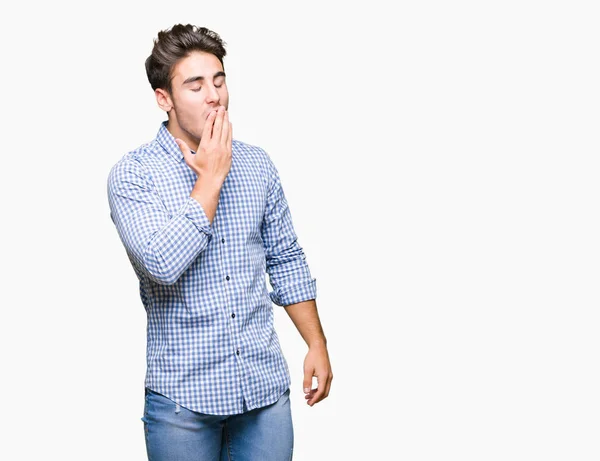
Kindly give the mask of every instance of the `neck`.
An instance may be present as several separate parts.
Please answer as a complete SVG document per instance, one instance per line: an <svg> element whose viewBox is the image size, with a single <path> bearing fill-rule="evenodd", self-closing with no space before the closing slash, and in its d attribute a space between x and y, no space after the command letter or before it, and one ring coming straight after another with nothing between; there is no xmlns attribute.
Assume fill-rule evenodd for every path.
<svg viewBox="0 0 600 461"><path fill-rule="evenodd" d="M200 140L191 135L186 131L181 128L178 123L174 119L170 117L168 122L166 126L171 135L175 138L181 139L187 144L189 148L195 152L197 150Z"/></svg>

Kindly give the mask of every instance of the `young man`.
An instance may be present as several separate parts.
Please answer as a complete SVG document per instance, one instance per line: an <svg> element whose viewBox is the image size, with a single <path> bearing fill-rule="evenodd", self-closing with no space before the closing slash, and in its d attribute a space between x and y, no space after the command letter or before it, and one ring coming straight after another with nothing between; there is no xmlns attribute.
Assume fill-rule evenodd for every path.
<svg viewBox="0 0 600 461"><path fill-rule="evenodd" d="M147 314L147 371L145 381L144 427L148 457L153 460L290 460L293 452L293 431L290 407L290 374L273 325L273 303L283 306L309 348L304 363L303 391L310 407L328 396L333 375L316 304L316 287L293 227L291 216L276 167L264 149L234 140L227 110L229 97L223 63L226 52L219 34L205 28L179 24L159 33L146 63L146 72L160 108L168 113L168 120L162 123L154 140L127 154L112 167L107 181L111 216L140 284L140 295ZM273 291L268 293L266 283L267 272ZM317 377L317 388L311 389L313 376Z"/></svg>

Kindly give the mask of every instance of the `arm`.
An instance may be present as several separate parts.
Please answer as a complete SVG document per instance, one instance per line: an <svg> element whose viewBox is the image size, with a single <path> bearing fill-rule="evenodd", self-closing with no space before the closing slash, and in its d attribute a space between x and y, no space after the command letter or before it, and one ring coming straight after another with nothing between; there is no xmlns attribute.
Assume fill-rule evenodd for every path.
<svg viewBox="0 0 600 461"><path fill-rule="evenodd" d="M270 181L270 186L261 230L265 249L266 261L266 269L269 275L269 279L274 291L269 294L275 304L283 306L309 347L304 363L304 378L303 387L307 403L311 406L327 397L333 376L331 370L326 342L317 312L316 299L316 280L312 278L302 249L298 243L292 222L290 210L283 191L278 173L272 161L268 158ZM318 388L311 390L313 376L317 376Z"/></svg>
<svg viewBox="0 0 600 461"><path fill-rule="evenodd" d="M286 311L310 349L309 350L304 361L304 376L303 387L307 404L311 406L327 397L329 394L331 383L333 377L327 347L327 342L323 332L318 314L315 300L309 300L284 307ZM318 385L316 389L312 389L312 376L316 376Z"/></svg>
<svg viewBox="0 0 600 461"><path fill-rule="evenodd" d="M211 111L204 124L203 133L195 155L183 140L176 139L187 164L198 176L190 196L178 212L171 216L154 187L150 175L136 159L130 159L119 162L110 172L108 182L108 193L112 219L133 263L157 283L167 285L174 284L189 266L207 246L212 237L211 225L216 213L221 189L231 166L232 134L231 126L225 108L221 106L218 111Z"/></svg>
<svg viewBox="0 0 600 461"><path fill-rule="evenodd" d="M267 157L268 161L269 187L261 229L261 234L263 242L266 260L266 268L273 291L268 294L276 305L285 306L316 298L316 280L311 277L310 271L302 248L299 244L293 225L290 210L280 181L278 172L271 160Z"/></svg>
<svg viewBox="0 0 600 461"><path fill-rule="evenodd" d="M193 155L186 142L178 138L174 139L179 147L187 165L199 176L190 195L200 203L211 223L214 219L219 200L220 190L231 167L232 155L232 125L229 121L229 116L224 106L220 106L218 110L211 111L204 124L203 132L197 153Z"/></svg>
<svg viewBox="0 0 600 461"><path fill-rule="evenodd" d="M166 285L174 284L188 267L207 246L212 236L211 223L199 201L191 196L173 216L169 213L155 189L148 174L140 163L133 158L120 162L111 170L108 180L108 194L111 217L122 241L137 267L147 274L154 282ZM201 198L205 200L209 209L211 197L218 197L220 189L211 182L203 185Z"/></svg>

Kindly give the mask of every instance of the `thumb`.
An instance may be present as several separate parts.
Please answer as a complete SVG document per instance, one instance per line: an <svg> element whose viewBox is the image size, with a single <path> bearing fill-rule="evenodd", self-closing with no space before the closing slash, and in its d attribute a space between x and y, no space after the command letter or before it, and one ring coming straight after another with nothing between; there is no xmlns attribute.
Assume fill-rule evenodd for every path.
<svg viewBox="0 0 600 461"><path fill-rule="evenodd" d="M189 163L190 157L194 154L192 154L190 149L187 144L183 140L176 138L175 141L179 147L187 163Z"/></svg>
<svg viewBox="0 0 600 461"><path fill-rule="evenodd" d="M304 374L303 387L304 393L309 393L311 389L312 385L312 372L308 370L305 370Z"/></svg>

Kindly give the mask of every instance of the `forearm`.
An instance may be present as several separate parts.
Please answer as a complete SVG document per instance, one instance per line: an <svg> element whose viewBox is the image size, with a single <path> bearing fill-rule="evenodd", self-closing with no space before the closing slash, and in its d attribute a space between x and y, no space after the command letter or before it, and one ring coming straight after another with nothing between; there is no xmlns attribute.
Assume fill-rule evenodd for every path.
<svg viewBox="0 0 600 461"><path fill-rule="evenodd" d="M313 299L289 305L284 307L289 316L309 348L313 347L324 346L326 347L327 343L318 314L317 307L315 299Z"/></svg>
<svg viewBox="0 0 600 461"><path fill-rule="evenodd" d="M197 180L195 185L190 195L190 202L185 209L189 210L182 215L183 221L179 216L170 220L163 229L147 247L144 260L145 266L156 282L163 284L171 284L176 282L182 274L207 246L212 234L211 226L217 209L222 181L204 179L203 181ZM196 206L191 206L196 202Z"/></svg>
<svg viewBox="0 0 600 461"><path fill-rule="evenodd" d="M207 246L212 236L211 221L214 217L220 186L214 181L206 181L194 188L194 196L190 196L176 213L169 212L151 179L151 173L134 159L117 163L108 176L108 194L111 217L124 244L134 263L156 283L168 285L174 284L189 266ZM210 220L204 209L205 205L212 210Z"/></svg>
<svg viewBox="0 0 600 461"><path fill-rule="evenodd" d="M192 220L193 224L201 227L195 229L186 236L186 225L178 223L171 226L174 233L168 232L164 233L161 240L165 242L163 252L158 245L149 245L145 260L147 269L153 268L151 272L155 281L164 284L171 284L176 282L181 275L207 246L210 239L211 232L202 221L202 216L195 216ZM223 181L216 178L198 178L189 196L199 203L208 221L208 226L212 225L215 216ZM173 254L172 246L173 242L188 248L188 251L178 252L177 258L169 258L164 256ZM200 239L197 235L197 230L204 230L200 234ZM198 215L198 210L194 213Z"/></svg>
<svg viewBox="0 0 600 461"><path fill-rule="evenodd" d="M223 181L216 179L202 179L198 178L190 195L200 203L205 213L211 224L212 224L217 208Z"/></svg>
<svg viewBox="0 0 600 461"><path fill-rule="evenodd" d="M157 211L140 214L133 220L124 223L120 228L123 241L127 249L134 255L150 278L157 283L167 285L174 284L189 266L207 246L212 236L212 231L209 220L205 215L200 204L190 197L174 217Z"/></svg>

